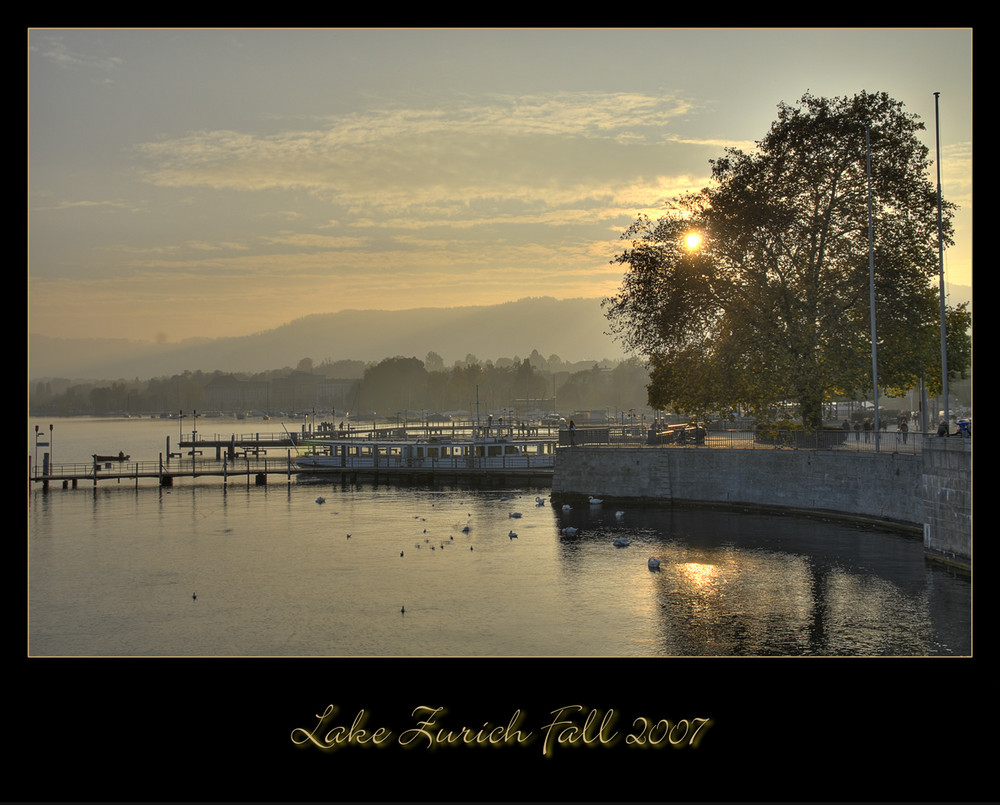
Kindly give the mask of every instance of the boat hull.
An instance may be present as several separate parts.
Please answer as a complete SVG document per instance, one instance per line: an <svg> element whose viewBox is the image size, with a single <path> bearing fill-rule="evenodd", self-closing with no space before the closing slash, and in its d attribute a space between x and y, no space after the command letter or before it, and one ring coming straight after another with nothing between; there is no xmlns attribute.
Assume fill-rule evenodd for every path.
<svg viewBox="0 0 1000 805"><path fill-rule="evenodd" d="M472 470L485 469L550 469L554 467L555 455L555 440L512 441L500 440L486 442L433 440L413 442L357 440L308 441L302 448L313 452L297 456L296 463L301 470L320 470L374 468Z"/></svg>

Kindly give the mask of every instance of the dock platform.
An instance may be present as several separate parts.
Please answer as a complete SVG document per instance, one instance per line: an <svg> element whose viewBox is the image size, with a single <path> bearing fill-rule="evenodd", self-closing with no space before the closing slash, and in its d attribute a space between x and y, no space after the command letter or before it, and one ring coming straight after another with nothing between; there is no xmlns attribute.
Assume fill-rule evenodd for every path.
<svg viewBox="0 0 1000 805"><path fill-rule="evenodd" d="M287 455L280 457L247 457L231 462L224 456L221 460L203 459L172 461L120 461L84 464L51 465L43 471L29 472L29 484L39 484L48 491L53 485L75 489L82 485L117 484L131 484L138 488L141 482L152 482L161 487L172 487L176 481L218 478L226 484L266 485L270 479L283 479L288 483L300 476L306 476L311 480L325 480L347 483L389 481L404 481L408 483L450 483L494 487L526 485L552 485L553 467L477 467L459 466L449 463L422 467L389 466L301 467L290 450Z"/></svg>

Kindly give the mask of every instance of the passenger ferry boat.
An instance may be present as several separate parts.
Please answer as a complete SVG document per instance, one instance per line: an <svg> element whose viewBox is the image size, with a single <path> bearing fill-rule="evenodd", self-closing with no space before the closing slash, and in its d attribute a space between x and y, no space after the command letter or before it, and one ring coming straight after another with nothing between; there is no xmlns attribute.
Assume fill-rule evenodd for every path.
<svg viewBox="0 0 1000 805"><path fill-rule="evenodd" d="M306 439L299 443L299 454L295 461L300 470L321 470L371 468L402 469L482 470L495 469L553 469L558 441L555 437L536 436L530 439L501 434L498 429L480 428L467 435L456 434L417 438L407 437L405 431L395 435L376 434Z"/></svg>

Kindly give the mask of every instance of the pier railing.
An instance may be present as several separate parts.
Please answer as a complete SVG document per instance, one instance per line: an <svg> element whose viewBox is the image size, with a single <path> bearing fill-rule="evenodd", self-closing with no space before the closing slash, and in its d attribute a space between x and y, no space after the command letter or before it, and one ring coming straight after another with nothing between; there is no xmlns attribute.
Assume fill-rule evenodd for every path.
<svg viewBox="0 0 1000 805"><path fill-rule="evenodd" d="M140 461L112 461L37 465L31 468L29 480L38 481L61 481L76 482L83 481L134 480L145 478L219 476L226 477L256 476L261 474L294 473L297 469L295 463L286 456L269 458L249 456L231 461L225 458L221 460L207 458Z"/></svg>
<svg viewBox="0 0 1000 805"><path fill-rule="evenodd" d="M227 478L235 482L243 478L249 483L270 476L292 476L300 473L405 471L506 472L552 472L554 455L550 453L537 455L451 456L406 460L398 456L346 457L343 463L333 464L319 462L314 466L299 463L298 456L262 457L244 454L234 460L197 457L158 461L121 461L55 464L31 467L29 471L29 481L75 485L80 483L133 482L138 483L139 479L158 479L162 481L213 476Z"/></svg>
<svg viewBox="0 0 1000 805"><path fill-rule="evenodd" d="M886 431L844 431L834 428L812 431L769 429L730 429L673 425L650 429L646 427L622 425L580 427L572 436L566 431L560 432L559 446L576 445L580 446L635 447L699 449L766 449L825 450L916 454L920 452L923 439L934 435L917 431L901 432L894 429Z"/></svg>

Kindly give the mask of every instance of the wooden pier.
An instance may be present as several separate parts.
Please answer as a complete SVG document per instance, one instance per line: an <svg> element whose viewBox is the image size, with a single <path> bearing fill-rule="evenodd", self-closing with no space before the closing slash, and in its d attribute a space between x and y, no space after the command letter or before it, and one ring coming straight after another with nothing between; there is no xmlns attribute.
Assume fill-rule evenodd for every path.
<svg viewBox="0 0 1000 805"><path fill-rule="evenodd" d="M224 457L221 461L202 459L168 462L161 457L158 461L112 461L54 465L29 471L29 482L41 484L45 490L58 483L63 488L77 488L82 484L89 484L96 488L99 483L133 484L138 488L140 481L155 480L159 487L171 487L176 479L194 479L210 477L222 478L225 483L246 480L247 484L264 485L270 476L283 476L290 482L298 469L291 457L255 459L233 462Z"/></svg>
<svg viewBox="0 0 1000 805"><path fill-rule="evenodd" d="M454 483L488 487L533 486L552 485L553 467L512 466L504 467L467 466L445 461L429 466L414 467L402 466L303 467L298 465L293 451L287 450L284 456L262 457L248 454L231 462L224 452L220 460L202 458L149 461L116 461L55 465L31 470L29 461L29 484L42 484L45 491L58 484L64 489L76 489L82 484L96 487L101 483L130 484L138 488L141 481L155 481L157 486L167 488L184 479L221 478L224 484L235 483L260 486L275 478L291 483L293 478L302 475L344 483L398 481L416 484Z"/></svg>
<svg viewBox="0 0 1000 805"><path fill-rule="evenodd" d="M270 478L284 478L289 484L298 474L347 482L397 480L411 483L460 483L485 486L551 485L553 467L510 462L507 466L489 466L484 462L436 460L413 466L374 462L375 466L353 463L343 466L303 467L296 462L299 456L314 449L316 439L338 439L361 445L391 442L400 444L418 441L466 437L501 441L528 436L537 437L548 430L554 442L553 430L534 426L461 423L441 423L378 428L290 432L209 434L196 431L178 436L173 451L170 436L166 436L166 448L156 461L133 461L130 456L94 456L93 462L32 466L29 457L29 484L41 484L46 491L54 485L76 489L82 484L96 486L100 483L131 484L138 487L141 481L155 481L159 487L170 487L179 479L221 478L224 484L239 483L266 485Z"/></svg>

